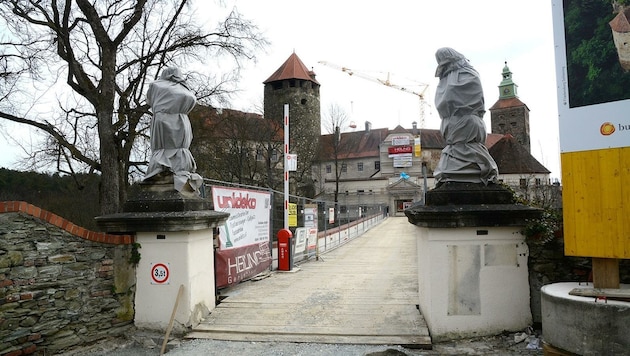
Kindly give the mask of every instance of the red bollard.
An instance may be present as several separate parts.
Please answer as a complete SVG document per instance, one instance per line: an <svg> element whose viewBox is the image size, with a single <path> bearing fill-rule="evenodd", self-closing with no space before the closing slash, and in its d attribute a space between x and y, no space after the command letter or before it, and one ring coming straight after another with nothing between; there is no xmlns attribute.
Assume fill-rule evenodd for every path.
<svg viewBox="0 0 630 356"><path fill-rule="evenodd" d="M278 270L283 271L291 271L293 264L292 241L293 235L291 231L287 229L282 229L277 232L278 248Z"/></svg>

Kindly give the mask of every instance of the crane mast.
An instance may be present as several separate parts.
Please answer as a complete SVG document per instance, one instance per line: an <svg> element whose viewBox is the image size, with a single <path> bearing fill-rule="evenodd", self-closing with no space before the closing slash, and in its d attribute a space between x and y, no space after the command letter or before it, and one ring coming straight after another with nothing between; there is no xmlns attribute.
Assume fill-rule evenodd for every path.
<svg viewBox="0 0 630 356"><path fill-rule="evenodd" d="M427 105L425 98L425 94L428 88L428 84L423 83L419 83L422 89L419 91L415 91L403 86L390 81L390 74L388 73L386 78L384 79L369 75L360 71L353 70L347 67L341 66L325 61L319 61L318 63L341 71L351 76L355 76L364 79L398 90L414 95L418 96L420 103L420 128L424 128L425 120L425 105Z"/></svg>

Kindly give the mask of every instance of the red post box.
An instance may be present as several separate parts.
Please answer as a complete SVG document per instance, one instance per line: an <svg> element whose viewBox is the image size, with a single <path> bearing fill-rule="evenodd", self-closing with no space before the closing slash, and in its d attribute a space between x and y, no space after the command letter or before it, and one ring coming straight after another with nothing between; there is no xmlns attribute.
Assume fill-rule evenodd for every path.
<svg viewBox="0 0 630 356"><path fill-rule="evenodd" d="M288 229L282 229L277 232L278 248L278 270L283 271L291 271L293 266L292 240L293 236L292 232Z"/></svg>

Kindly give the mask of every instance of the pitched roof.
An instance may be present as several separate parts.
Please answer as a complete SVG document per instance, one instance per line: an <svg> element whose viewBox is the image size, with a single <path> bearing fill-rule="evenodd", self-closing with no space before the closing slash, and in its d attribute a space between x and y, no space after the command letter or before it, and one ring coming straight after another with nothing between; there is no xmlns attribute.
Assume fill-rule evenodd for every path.
<svg viewBox="0 0 630 356"><path fill-rule="evenodd" d="M380 145L389 134L401 134L405 133L414 134L414 129L405 129L399 125L392 130L386 128L376 129L372 129L369 131L358 131L341 133L341 144L339 148L338 156L344 159L367 157L379 157L380 153ZM421 136L421 145L423 149L442 149L447 145L440 131L436 129L418 129ZM334 134L322 135L320 139L320 159L325 160L334 158L333 145ZM485 143L486 147L491 147L504 137L502 134L488 134Z"/></svg>
<svg viewBox="0 0 630 356"><path fill-rule="evenodd" d="M200 123L199 128L203 131L195 131L195 138L232 139L256 140L267 139L279 142L283 142L283 129L277 121L273 120L265 120L262 115L254 113L243 112L238 110L228 109L219 109L203 105L198 103L189 114L191 122Z"/></svg>
<svg viewBox="0 0 630 356"><path fill-rule="evenodd" d="M342 133L339 148L338 156L345 159L367 157L379 157L379 147L381 143L387 136L389 131L386 127L381 129L373 129L369 131L359 131ZM329 134L320 136L320 158L326 160L334 157L334 134Z"/></svg>
<svg viewBox="0 0 630 356"><path fill-rule="evenodd" d="M501 109L506 108L525 106L529 111L529 109L526 104L524 104L521 100L516 97L512 97L514 98L499 99L489 110Z"/></svg>
<svg viewBox="0 0 630 356"><path fill-rule="evenodd" d="M629 23L630 15L630 7L626 7L623 11L620 11L615 18L609 22L609 25L613 31L620 33L625 33L630 32L630 21Z"/></svg>
<svg viewBox="0 0 630 356"><path fill-rule="evenodd" d="M400 190L413 189L417 189L421 187L420 185L403 178L401 178L395 182L391 184L387 187L387 190Z"/></svg>
<svg viewBox="0 0 630 356"><path fill-rule="evenodd" d="M319 84L315 79L315 75L313 71L309 70L308 69L294 52L289 57L268 79L263 82L264 85L270 82L280 81L288 79L298 79L311 81L317 84Z"/></svg>
<svg viewBox="0 0 630 356"><path fill-rule="evenodd" d="M502 139L489 148L489 152L497 164L499 173L502 174L526 174L543 173L548 174L551 172L539 162L510 134L506 134Z"/></svg>

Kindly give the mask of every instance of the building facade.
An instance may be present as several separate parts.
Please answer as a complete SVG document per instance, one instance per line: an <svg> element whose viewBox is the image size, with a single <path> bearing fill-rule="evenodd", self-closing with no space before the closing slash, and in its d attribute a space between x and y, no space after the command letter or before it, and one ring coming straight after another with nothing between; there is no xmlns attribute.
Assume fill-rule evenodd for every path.
<svg viewBox="0 0 630 356"><path fill-rule="evenodd" d="M363 129L335 134L321 135L319 85L313 72L308 70L294 52L281 67L265 81L264 116L251 116L242 122L235 119L236 112L213 113L207 117L213 116L216 128L212 130L216 136L218 129L231 126L220 122L236 124L235 130L240 132L246 127L252 127L250 134L244 136L225 133L219 146L224 151L229 147L236 146L233 163L229 158L232 152L224 152L227 156L219 161L227 163L219 172L234 171L233 176L247 172L247 184L258 184L273 187L282 180L282 148L283 134L281 128L285 104L289 103L290 153L298 153L298 172L290 172L291 193L339 205L340 213L350 214L349 207L353 207L353 214L360 215L360 206L380 204L392 215L404 216L404 210L413 204L424 203L425 192L435 187L434 173L446 143L438 129L420 129L414 121L409 128L402 127L373 129L368 121ZM513 188L515 192L531 200L533 194L543 190L539 187L549 186L549 171L529 153L529 108L516 97L516 85L511 78L511 73L506 65L503 70L499 99L491 109L492 132L487 135L485 144L498 166L499 180ZM261 143L259 137L264 127L269 127L269 135L264 135ZM233 165L247 163L246 170ZM251 114L241 113L244 118Z"/></svg>
<svg viewBox="0 0 630 356"><path fill-rule="evenodd" d="M410 128L397 127L392 130L385 128L373 129L366 121L365 130L342 133L338 139L342 147L335 156L330 148L334 145L334 135L323 135L320 140L320 157L313 169L317 197L331 202L337 190L338 202L342 205L360 205L369 202L385 204L392 215L404 216L404 210L413 204L424 203L425 192L435 187L434 172L446 143L439 130L418 128L414 121ZM499 181L512 187L516 193L530 200L546 199L549 194L543 187L548 187L550 171L534 158L530 153L529 109L517 96L517 86L512 80L512 74L506 64L502 72L503 79L499 86L500 94L498 101L491 109L492 132L488 134L485 144L497 164L499 172ZM341 165L341 174L336 178L334 164Z"/></svg>

